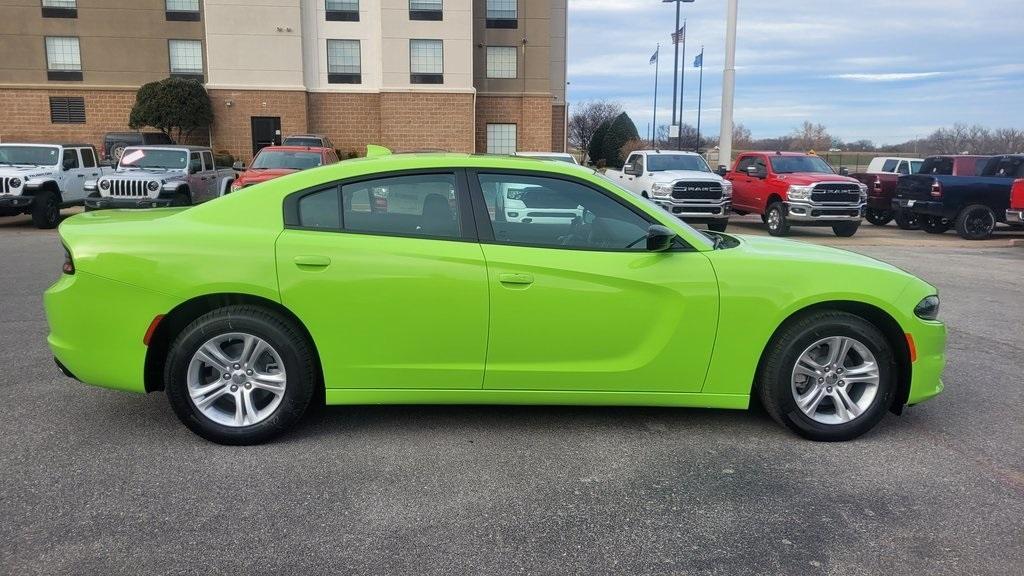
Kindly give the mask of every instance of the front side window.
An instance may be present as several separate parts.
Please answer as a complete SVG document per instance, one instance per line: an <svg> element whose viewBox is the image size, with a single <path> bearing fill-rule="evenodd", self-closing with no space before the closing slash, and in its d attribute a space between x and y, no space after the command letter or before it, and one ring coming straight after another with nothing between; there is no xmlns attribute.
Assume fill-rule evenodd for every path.
<svg viewBox="0 0 1024 576"><path fill-rule="evenodd" d="M75 37L45 37L45 44L48 75L50 80L82 80L82 69L79 39Z"/></svg>
<svg viewBox="0 0 1024 576"><path fill-rule="evenodd" d="M486 26L489 28L516 28L518 15L517 4L517 0L486 0Z"/></svg>
<svg viewBox="0 0 1024 576"><path fill-rule="evenodd" d="M409 0L410 20L442 20L442 0Z"/></svg>
<svg viewBox="0 0 1024 576"><path fill-rule="evenodd" d="M168 40L170 67L170 72L172 75L195 76L203 76L203 65L202 42L199 40Z"/></svg>
<svg viewBox="0 0 1024 576"><path fill-rule="evenodd" d="M279 169L302 170L322 165L323 158L319 152L304 152L280 150L271 150L263 149L258 154L248 169L254 170Z"/></svg>
<svg viewBox="0 0 1024 576"><path fill-rule="evenodd" d="M327 40L328 83L342 83L357 84L361 83L361 53L359 40Z"/></svg>
<svg viewBox="0 0 1024 576"><path fill-rule="evenodd" d="M170 21L200 21L200 9L199 0L165 0L165 11L166 19Z"/></svg>
<svg viewBox="0 0 1024 576"><path fill-rule="evenodd" d="M487 154L512 154L516 152L517 138L517 124L487 124L486 130L487 138Z"/></svg>
<svg viewBox="0 0 1024 576"><path fill-rule="evenodd" d="M566 248L617 251L645 251L649 221L604 193L580 183L548 177L504 174L479 174L479 182L491 220L495 239L498 243L556 248Z"/></svg>
<svg viewBox="0 0 1024 576"><path fill-rule="evenodd" d="M456 181L454 175L444 173L400 176L342 185L343 226L346 231L388 235L413 236L456 239L461 237L459 210L456 194Z"/></svg>
<svg viewBox="0 0 1024 576"><path fill-rule="evenodd" d="M517 63L518 51L516 47L496 46L488 46L486 49L486 74L487 78L505 79L513 79L517 77Z"/></svg>
<svg viewBox="0 0 1024 576"><path fill-rule="evenodd" d="M443 40L423 39L412 39L410 43L410 60L411 84L443 84Z"/></svg>
<svg viewBox="0 0 1024 576"><path fill-rule="evenodd" d="M326 0L326 20L331 21L359 21L359 0Z"/></svg>
<svg viewBox="0 0 1024 576"><path fill-rule="evenodd" d="M192 172L198 172L202 171L202 160L200 154L194 152L190 154L189 171Z"/></svg>
<svg viewBox="0 0 1024 576"><path fill-rule="evenodd" d="M80 167L78 156L77 149L64 149L62 160L64 170L65 169L76 169Z"/></svg>
<svg viewBox="0 0 1024 576"><path fill-rule="evenodd" d="M823 160L819 157L813 156L789 156L777 155L771 157L770 161L773 171L778 174L801 173L819 173L834 174L832 168Z"/></svg>
<svg viewBox="0 0 1024 576"><path fill-rule="evenodd" d="M96 166L96 161L92 148L81 148L80 152L82 160L82 166L85 168L92 168Z"/></svg>

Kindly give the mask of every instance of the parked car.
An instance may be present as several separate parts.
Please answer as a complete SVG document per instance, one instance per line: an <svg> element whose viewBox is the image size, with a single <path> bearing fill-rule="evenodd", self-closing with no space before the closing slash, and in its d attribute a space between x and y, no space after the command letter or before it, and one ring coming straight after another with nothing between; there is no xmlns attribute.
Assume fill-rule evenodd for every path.
<svg viewBox="0 0 1024 576"><path fill-rule="evenodd" d="M1005 217L1007 223L1013 225L1019 226L1024 225L1024 178L1014 181L1011 191L1010 205L1006 212Z"/></svg>
<svg viewBox="0 0 1024 576"><path fill-rule="evenodd" d="M936 175L972 176L980 174L988 160L992 156L968 155L935 155L925 159L916 173ZM888 202L895 221L900 228L906 230L916 230L922 228L917 213L910 211L893 209L892 201L900 176L897 176L895 181L890 180L883 182L884 191L879 197L875 207L881 207L882 202ZM891 192L888 188L891 181Z"/></svg>
<svg viewBox="0 0 1024 576"><path fill-rule="evenodd" d="M864 216L866 220L872 224L882 226L893 220L896 214L891 207L893 195L899 176L914 173L920 169L923 159L892 157L877 157L872 159L865 173L856 173L849 175L868 187L868 196ZM908 221L904 218L897 224L902 228L914 227L913 223Z"/></svg>
<svg viewBox="0 0 1024 576"><path fill-rule="evenodd" d="M585 168L560 162L526 162L503 155L381 155L302 172L263 184L259 194L242 192L186 210L100 211L72 216L59 229L66 252L62 276L44 295L51 350L65 373L89 384L138 392L164 391L177 415L191 430L217 443L250 444L267 440L295 426L315 396L331 404L533 404L690 406L745 409L755 393L775 420L813 440L845 440L870 430L885 414L923 401L941 392L945 336L935 288L897 268L854 253L778 239L699 232L658 207ZM581 209L582 217L543 223L505 221L489 209L486 189L533 188L556 204L567 200ZM386 210L375 209L372 199L378 191L393 197ZM95 301L117 302L117 315Z"/></svg>
<svg viewBox="0 0 1024 576"><path fill-rule="evenodd" d="M313 147L318 148L325 148L336 149L329 137L324 135L310 134L299 134L289 136L283 139L281 146Z"/></svg>
<svg viewBox="0 0 1024 576"><path fill-rule="evenodd" d="M853 236L859 228L862 213L867 197L867 187L853 178L836 174L830 165L816 155L791 152L748 152L740 155L726 178L733 183L733 210L742 215L750 213L760 214L772 236L783 236L788 234L790 226L830 226L836 236L846 237Z"/></svg>
<svg viewBox="0 0 1024 576"><path fill-rule="evenodd" d="M559 161L575 164L580 164L573 154L557 152L514 152L513 155L518 156Z"/></svg>
<svg viewBox="0 0 1024 576"><path fill-rule="evenodd" d="M988 238L995 229L997 222L1005 222L1006 213L1009 208L1011 191L1015 179L1024 177L1024 155L1004 155L990 158L979 176L954 176L923 173L901 177L897 186L893 205L894 209L909 211L917 215L921 222L922 229L930 233L941 234L953 227L963 239L977 240Z"/></svg>
<svg viewBox="0 0 1024 576"><path fill-rule="evenodd" d="M41 229L55 228L60 221L60 208L82 204L85 197L84 182L89 178L97 178L111 170L99 165L95 149L88 144L30 144L8 143L0 145L0 216L11 216L30 213L34 225Z"/></svg>
<svg viewBox="0 0 1024 576"><path fill-rule="evenodd" d="M104 134L103 147L103 159L113 164L118 162L125 149L131 146L156 145L173 145L174 143L164 132L136 132L113 132Z"/></svg>
<svg viewBox="0 0 1024 576"><path fill-rule="evenodd" d="M615 183L640 196L649 199L669 212L691 224L705 223L712 231L724 232L728 225L733 188L731 183L713 171L701 155L690 152L651 150L641 150L630 153L622 171L607 169L604 175Z"/></svg>
<svg viewBox="0 0 1024 576"><path fill-rule="evenodd" d="M190 146L140 146L126 148L115 173L87 182L86 189L89 195L85 200L86 210L112 208L149 208L198 204L221 196L228 192L236 174L231 168L220 168L216 166L213 153L209 148Z"/></svg>
<svg viewBox="0 0 1024 576"><path fill-rule="evenodd" d="M338 162L339 160L335 151L330 148L324 148L289 146L271 146L262 148L254 158L251 164L247 167L240 161L234 163L233 170L240 172L231 185L230 191L236 191L249 186L302 170Z"/></svg>

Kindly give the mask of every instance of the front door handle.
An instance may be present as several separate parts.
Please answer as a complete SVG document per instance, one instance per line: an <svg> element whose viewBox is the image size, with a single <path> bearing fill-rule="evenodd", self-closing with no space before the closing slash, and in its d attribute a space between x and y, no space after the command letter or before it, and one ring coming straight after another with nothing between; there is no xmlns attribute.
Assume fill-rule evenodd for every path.
<svg viewBox="0 0 1024 576"><path fill-rule="evenodd" d="M298 255L293 258L293 262L300 268L325 268L331 264L331 260L329 257L318 255Z"/></svg>
<svg viewBox="0 0 1024 576"><path fill-rule="evenodd" d="M534 278L532 274L520 273L501 273L497 275L499 282L505 284L524 285L528 285L534 283Z"/></svg>

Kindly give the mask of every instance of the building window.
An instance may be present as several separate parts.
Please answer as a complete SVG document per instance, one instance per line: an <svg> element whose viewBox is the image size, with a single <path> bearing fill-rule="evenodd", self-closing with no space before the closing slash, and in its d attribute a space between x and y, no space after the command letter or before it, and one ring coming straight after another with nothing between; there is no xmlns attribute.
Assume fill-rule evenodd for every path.
<svg viewBox="0 0 1024 576"><path fill-rule="evenodd" d="M518 21L517 0L486 0L486 28L518 28Z"/></svg>
<svg viewBox="0 0 1024 576"><path fill-rule="evenodd" d="M491 46L486 47L486 74L487 78L496 78L513 79L517 77L517 62L518 52L517 47Z"/></svg>
<svg viewBox="0 0 1024 576"><path fill-rule="evenodd" d="M517 132L517 124L487 124L487 154L511 154L516 152Z"/></svg>
<svg viewBox="0 0 1024 576"><path fill-rule="evenodd" d="M171 76L177 76L194 78L201 81L203 77L203 63L202 42L198 40L168 40L170 71Z"/></svg>
<svg viewBox="0 0 1024 576"><path fill-rule="evenodd" d="M49 97L51 123L60 124L82 124L86 123L84 97Z"/></svg>
<svg viewBox="0 0 1024 576"><path fill-rule="evenodd" d="M200 11L199 0L165 0L165 10L166 20L171 21L200 21Z"/></svg>
<svg viewBox="0 0 1024 576"><path fill-rule="evenodd" d="M83 80L79 41L78 37L45 37L48 76L48 80Z"/></svg>
<svg viewBox="0 0 1024 576"><path fill-rule="evenodd" d="M42 0L42 16L46 18L77 18L77 5L76 0Z"/></svg>
<svg viewBox="0 0 1024 576"><path fill-rule="evenodd" d="M357 84L361 83L361 53L359 40L327 40L328 83L336 83Z"/></svg>
<svg viewBox="0 0 1024 576"><path fill-rule="evenodd" d="M326 0L326 20L331 21L359 21L359 0Z"/></svg>
<svg viewBox="0 0 1024 576"><path fill-rule="evenodd" d="M410 43L410 67L411 75L410 82L414 84L443 84L443 40L412 39Z"/></svg>
<svg viewBox="0 0 1024 576"><path fill-rule="evenodd" d="M443 19L442 4L442 0L409 0L409 14L410 20L420 20L439 21Z"/></svg>

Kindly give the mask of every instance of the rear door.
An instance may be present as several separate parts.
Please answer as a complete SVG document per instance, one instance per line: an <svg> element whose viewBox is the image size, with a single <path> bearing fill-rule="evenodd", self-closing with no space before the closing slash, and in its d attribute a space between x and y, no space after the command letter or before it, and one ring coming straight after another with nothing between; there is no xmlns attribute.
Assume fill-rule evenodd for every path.
<svg viewBox="0 0 1024 576"><path fill-rule="evenodd" d="M67 202L75 201L84 197L84 184L86 173L83 169L78 148L64 148L62 156L61 189L62 201Z"/></svg>
<svg viewBox="0 0 1024 576"><path fill-rule="evenodd" d="M327 388L394 389L398 388L481 389L487 344L488 300L487 272L470 211L464 176L455 170L405 172L364 177L293 194L285 201L286 227L277 242L278 275L283 303L298 315L318 346Z"/></svg>
<svg viewBox="0 0 1024 576"><path fill-rule="evenodd" d="M65 202L82 200L85 196L84 186L84 182L97 179L101 174L95 154L91 147L84 147L79 149L79 155L81 164L78 170L80 176L75 179L83 185L75 187L75 195L72 197L66 194L63 198Z"/></svg>

